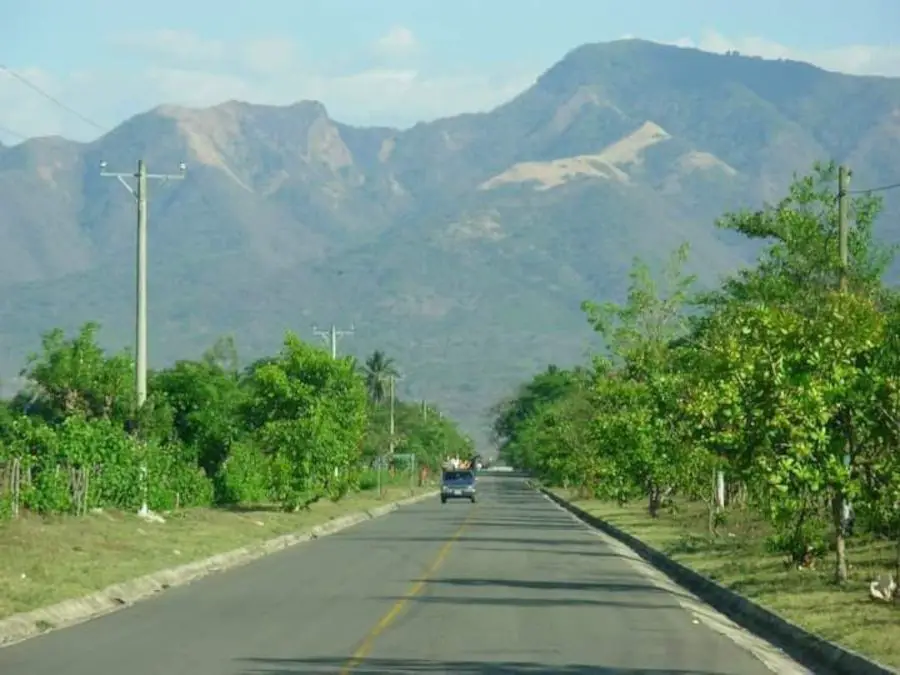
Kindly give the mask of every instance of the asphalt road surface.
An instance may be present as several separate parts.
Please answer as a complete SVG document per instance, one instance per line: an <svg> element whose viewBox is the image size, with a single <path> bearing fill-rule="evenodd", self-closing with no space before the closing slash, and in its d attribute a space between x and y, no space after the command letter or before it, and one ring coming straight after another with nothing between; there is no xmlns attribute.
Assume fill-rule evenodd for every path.
<svg viewBox="0 0 900 675"><path fill-rule="evenodd" d="M643 674L756 675L803 672L759 640L740 631L632 558L627 550L594 533L513 476L479 478L480 502L454 501L442 506L437 497L325 538L167 592L125 610L0 650L1 675L287 675L315 673L449 673L460 675L560 674Z"/></svg>

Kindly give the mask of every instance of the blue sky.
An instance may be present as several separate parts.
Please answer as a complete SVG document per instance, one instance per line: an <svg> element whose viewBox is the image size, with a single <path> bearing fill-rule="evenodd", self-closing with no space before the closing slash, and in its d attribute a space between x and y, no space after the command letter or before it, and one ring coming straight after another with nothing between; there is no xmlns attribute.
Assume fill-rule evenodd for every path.
<svg viewBox="0 0 900 675"><path fill-rule="evenodd" d="M634 0L630 3L595 0L265 0L232 3L207 0L161 0L144 4L107 0L31 0L26 3L0 0L4 5L0 27L0 63L16 70L96 123L87 124L0 72L0 127L22 136L56 134L87 141L132 115L162 103L203 106L234 98L278 105L310 97L323 101L334 118L351 123L409 125L419 120L493 107L529 85L535 76L580 44L632 36L719 51L731 48L768 57L789 56L848 73L900 75L899 0L856 0L855 4L833 0ZM0 141L13 142L11 134L0 132Z"/></svg>

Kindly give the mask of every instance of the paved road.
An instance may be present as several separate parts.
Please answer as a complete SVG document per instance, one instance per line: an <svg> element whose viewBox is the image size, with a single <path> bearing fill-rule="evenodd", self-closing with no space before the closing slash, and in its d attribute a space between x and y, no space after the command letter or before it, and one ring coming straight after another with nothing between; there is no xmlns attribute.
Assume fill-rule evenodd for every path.
<svg viewBox="0 0 900 675"><path fill-rule="evenodd" d="M480 503L454 502L441 506L436 498L340 533L178 589L96 620L0 650L0 673L6 675L288 675L315 673L451 673L457 675L557 674L561 675L694 673L702 675L764 675L772 672L751 651L762 653L782 675L799 672L767 653L766 645L726 625L674 587L664 587L617 546L590 531L514 477L482 477Z"/></svg>

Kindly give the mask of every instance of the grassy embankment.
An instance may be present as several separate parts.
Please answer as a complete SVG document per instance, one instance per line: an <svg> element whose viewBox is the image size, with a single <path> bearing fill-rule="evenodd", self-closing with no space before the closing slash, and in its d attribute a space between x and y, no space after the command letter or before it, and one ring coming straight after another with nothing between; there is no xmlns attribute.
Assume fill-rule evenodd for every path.
<svg viewBox="0 0 900 675"><path fill-rule="evenodd" d="M96 592L110 585L294 532L300 532L347 514L365 510L410 496L409 478L399 476L385 481L384 495L380 498L375 489L368 489L348 496L338 502L321 501L295 514L263 507L235 509L199 508L164 514L165 523L146 522L135 515L116 512L93 513L81 517L67 516L39 517L26 515L14 520L0 521L0 618ZM415 488L417 494L430 488Z"/></svg>

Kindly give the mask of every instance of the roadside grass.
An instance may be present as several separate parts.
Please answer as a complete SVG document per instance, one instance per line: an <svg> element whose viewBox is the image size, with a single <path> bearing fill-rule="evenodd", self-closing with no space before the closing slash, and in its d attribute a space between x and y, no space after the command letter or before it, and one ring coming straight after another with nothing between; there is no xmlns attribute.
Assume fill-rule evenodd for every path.
<svg viewBox="0 0 900 675"><path fill-rule="evenodd" d="M658 519L650 519L645 503L619 504L576 498L573 492L554 490L558 495L636 537L670 557L771 610L807 630L892 667L900 667L900 615L896 606L872 602L868 595L868 583L878 575L894 569L895 545L891 542L858 535L848 541L851 581L842 589L833 584L833 558L828 556L817 561L813 570L786 566L784 556L767 551L765 540L772 530L755 513L737 508L730 508L716 538L709 535L707 510L704 504L678 504L677 512L663 511Z"/></svg>
<svg viewBox="0 0 900 675"><path fill-rule="evenodd" d="M0 521L0 618L96 592L110 585L294 532L303 531L347 514L368 509L411 496L408 478L386 479L382 498L374 488L349 495L338 502L320 501L297 513L290 513L264 506L230 509L196 508L164 513L165 523L148 522L131 513L105 511L80 517L64 516L43 517L24 515L14 520ZM417 495L430 488L426 487L413 490Z"/></svg>

